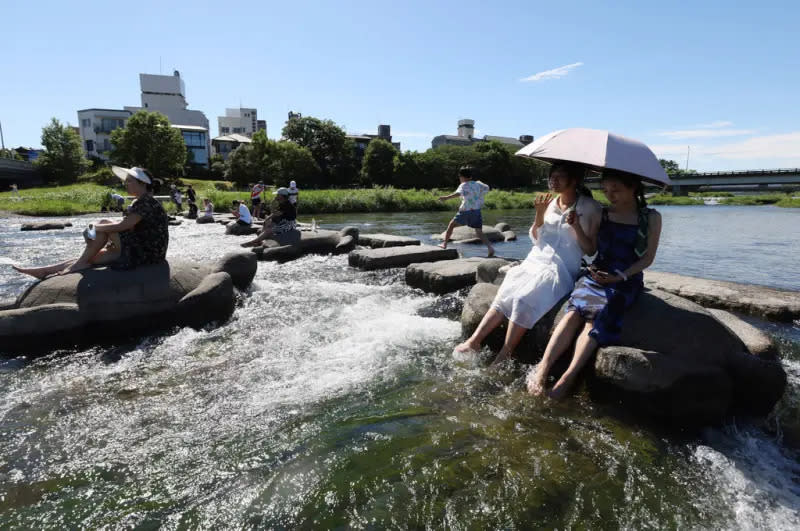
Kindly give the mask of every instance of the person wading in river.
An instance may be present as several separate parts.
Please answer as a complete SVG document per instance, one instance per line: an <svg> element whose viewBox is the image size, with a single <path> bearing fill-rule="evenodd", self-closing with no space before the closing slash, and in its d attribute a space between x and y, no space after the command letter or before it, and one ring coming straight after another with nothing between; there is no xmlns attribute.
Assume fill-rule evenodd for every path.
<svg viewBox="0 0 800 531"><path fill-rule="evenodd" d="M439 245L445 250L455 227L465 225L474 229L476 234L487 247L488 251L488 257L494 256L494 248L482 230L482 219L481 210L486 193L490 190L489 186L479 181L473 180L472 167L464 166L459 171L460 185L453 194L439 197L440 202L461 196L461 204L456 215L447 226L443 243Z"/></svg>

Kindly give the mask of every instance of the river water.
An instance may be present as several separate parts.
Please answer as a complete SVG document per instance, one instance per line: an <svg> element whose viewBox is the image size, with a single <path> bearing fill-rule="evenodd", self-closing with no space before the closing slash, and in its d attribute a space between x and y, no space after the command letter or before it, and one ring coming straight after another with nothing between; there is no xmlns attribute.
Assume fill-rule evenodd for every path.
<svg viewBox="0 0 800 531"><path fill-rule="evenodd" d="M695 433L675 433L611 407L591 403L582 392L559 404L527 396L522 372L487 372L478 358L454 357L451 352L461 333L457 319L464 293L438 297L407 288L401 270L363 272L348 268L346 257L311 256L286 264L260 263L253 286L243 295L231 321L203 330L181 329L78 352L60 352L35 360L8 357L0 362L0 528L154 527L317 528L450 527L454 528L607 527L644 528L682 527L787 529L800 527L800 453L781 438L781 428L800 417L800 326L754 322L778 338L790 382L786 396L766 425L744 421ZM800 290L800 212L767 207L662 207L665 232L654 269ZM22 218L0 219L0 298L14 296L29 282L2 264L48 262L72 256L80 249L80 231L90 219L74 218L75 227L62 232L21 233ZM444 229L449 213L317 216L325 228L354 224L364 232L381 231L425 237ZM240 239L222 236L222 228L188 224L171 229L170 256L206 260L233 250ZM496 246L501 256L523 257L531 243L525 238L530 212L488 211L486 222L508 221L521 239ZM484 252L479 245L461 249L467 256Z"/></svg>

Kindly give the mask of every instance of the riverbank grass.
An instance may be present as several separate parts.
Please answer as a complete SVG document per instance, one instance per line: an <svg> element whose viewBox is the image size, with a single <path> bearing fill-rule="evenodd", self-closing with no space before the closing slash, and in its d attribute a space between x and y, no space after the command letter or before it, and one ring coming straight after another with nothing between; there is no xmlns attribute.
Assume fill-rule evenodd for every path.
<svg viewBox="0 0 800 531"><path fill-rule="evenodd" d="M398 189L386 187L381 188L309 190L300 190L300 204L302 214L384 212L455 211L460 203L458 198L442 202L437 197L452 193L452 189ZM105 197L111 190L127 196L123 187L111 180L102 185L88 179L73 185L23 189L18 198L10 192L0 192L0 211L33 216L63 216L98 213ZM207 197L214 203L216 212L227 212L235 199L249 201L250 191L236 190L232 182L183 179L183 187L191 183L197 193L198 207L202 209L202 199ZM535 196L543 192L531 189L525 190L492 190L487 194L484 206L486 210L499 209L532 209ZM800 208L800 199L780 193L725 197L719 203L726 205L756 205L773 204L781 207ZM673 196L669 194L658 194L648 199L649 205L704 205L702 198L695 196ZM593 197L604 205L608 203L601 190L593 190ZM164 205L169 213L175 213L175 206L165 201ZM271 189L266 192L268 201L272 193Z"/></svg>

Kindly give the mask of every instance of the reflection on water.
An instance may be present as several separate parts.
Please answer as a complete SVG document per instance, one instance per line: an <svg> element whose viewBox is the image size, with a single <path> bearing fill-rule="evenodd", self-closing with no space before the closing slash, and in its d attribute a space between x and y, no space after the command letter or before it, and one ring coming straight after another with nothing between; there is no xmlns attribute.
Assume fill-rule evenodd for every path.
<svg viewBox="0 0 800 531"><path fill-rule="evenodd" d="M531 398L524 393L524 373L488 373L477 359L453 357L450 352L461 332L456 315L459 296L435 297L407 288L400 271L362 272L347 268L346 257L309 257L284 265L261 263L255 280L228 323L204 330L179 329L133 342L27 361L15 358L0 365L0 528L83 527L448 527L673 527L796 528L800 522L799 456L754 425L744 424L688 436L664 432L589 401L582 393L560 405ZM70 256L85 220L78 219L72 232L26 235L4 225L0 256L28 263ZM172 228L170 255L202 260L234 249L239 239L221 236L222 228L191 225ZM440 232L448 212L415 223L413 214L394 222L373 215L373 229L418 234ZM796 417L800 364L792 353L786 362L791 384L780 417ZM3 295L14 294L27 282L0 266ZM796 344L789 331L784 346ZM499 248L523 250L522 243Z"/></svg>

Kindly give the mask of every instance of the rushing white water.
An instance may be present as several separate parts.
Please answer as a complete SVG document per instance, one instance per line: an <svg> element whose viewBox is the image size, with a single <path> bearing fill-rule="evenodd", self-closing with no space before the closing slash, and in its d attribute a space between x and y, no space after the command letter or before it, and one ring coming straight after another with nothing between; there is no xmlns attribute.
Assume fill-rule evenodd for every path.
<svg viewBox="0 0 800 531"><path fill-rule="evenodd" d="M0 528L127 527L456 527L621 527L632 528L699 527L792 529L800 526L799 454L759 427L749 424L706 430L697 437L655 433L631 420L622 420L579 395L559 405L530 398L524 391L524 374L486 372L476 358L454 358L450 351L460 335L457 295L435 297L407 288L400 271L362 272L347 267L345 257L310 256L287 264L260 263L254 285L242 294L232 320L203 330L178 329L128 342L30 360L10 359L0 364ZM45 232L19 240L4 232L1 258L32 262L69 257L86 219L76 219L76 228L52 238ZM209 260L235 248L240 239L221 236L221 228L188 224L171 230L170 256ZM795 417L800 390L800 363L786 360L789 385L783 409ZM6 297L29 282L8 271L1 272Z"/></svg>

